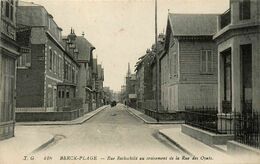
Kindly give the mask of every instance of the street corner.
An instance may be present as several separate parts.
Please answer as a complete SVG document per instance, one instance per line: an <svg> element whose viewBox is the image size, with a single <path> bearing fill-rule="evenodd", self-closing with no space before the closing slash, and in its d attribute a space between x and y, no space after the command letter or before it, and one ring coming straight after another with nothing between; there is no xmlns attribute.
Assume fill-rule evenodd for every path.
<svg viewBox="0 0 260 164"><path fill-rule="evenodd" d="M41 147L41 148L51 143L54 139L54 135L36 130L39 128L25 127L17 127L15 134L15 137L11 138L6 140L0 141L0 154L4 156L2 157L7 157L11 154L22 155L26 155L30 154L35 150L36 150Z"/></svg>

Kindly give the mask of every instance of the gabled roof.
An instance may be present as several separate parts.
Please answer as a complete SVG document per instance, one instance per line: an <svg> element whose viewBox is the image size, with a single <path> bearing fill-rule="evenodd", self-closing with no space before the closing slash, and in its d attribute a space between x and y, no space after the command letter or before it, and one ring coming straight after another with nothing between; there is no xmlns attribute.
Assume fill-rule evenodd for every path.
<svg viewBox="0 0 260 164"><path fill-rule="evenodd" d="M177 14L169 13L168 18L171 28L172 31L174 36L204 36L213 35L216 33L217 29L217 18L218 14Z"/></svg>
<svg viewBox="0 0 260 164"><path fill-rule="evenodd" d="M82 36L77 36L76 39L75 44L76 42L76 46L79 51L78 58L78 60L86 60L90 61L90 55L92 54L90 54L92 50L96 49L95 48L87 39Z"/></svg>

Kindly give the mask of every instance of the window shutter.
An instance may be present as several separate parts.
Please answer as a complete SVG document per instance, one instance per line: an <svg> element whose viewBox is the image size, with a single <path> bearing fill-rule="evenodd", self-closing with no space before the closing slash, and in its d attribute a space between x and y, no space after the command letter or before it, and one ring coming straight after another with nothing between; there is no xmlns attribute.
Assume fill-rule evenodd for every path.
<svg viewBox="0 0 260 164"><path fill-rule="evenodd" d="M206 68L206 63L207 59L206 55L207 55L205 50L202 50L201 53L201 72L204 73L207 71Z"/></svg>
<svg viewBox="0 0 260 164"><path fill-rule="evenodd" d="M212 73L213 71L213 58L212 51L208 50L210 51L207 51L207 71L208 73Z"/></svg>

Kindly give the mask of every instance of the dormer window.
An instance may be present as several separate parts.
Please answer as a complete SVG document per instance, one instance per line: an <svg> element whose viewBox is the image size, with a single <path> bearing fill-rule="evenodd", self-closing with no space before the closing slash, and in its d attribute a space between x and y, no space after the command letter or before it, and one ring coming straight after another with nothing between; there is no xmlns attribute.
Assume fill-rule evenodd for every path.
<svg viewBox="0 0 260 164"><path fill-rule="evenodd" d="M251 13L250 8L250 0L243 0L239 2L239 14L240 20L243 20L250 19L250 11Z"/></svg>

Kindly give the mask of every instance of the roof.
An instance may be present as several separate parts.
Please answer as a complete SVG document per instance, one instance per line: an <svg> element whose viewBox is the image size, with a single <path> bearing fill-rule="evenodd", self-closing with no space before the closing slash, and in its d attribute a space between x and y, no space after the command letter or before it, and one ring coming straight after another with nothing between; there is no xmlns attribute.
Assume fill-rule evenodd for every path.
<svg viewBox="0 0 260 164"><path fill-rule="evenodd" d="M216 33L217 29L217 18L218 14L177 14L169 13L168 18L169 22L171 26L171 30L173 31L173 35L176 36L198 36L213 35Z"/></svg>
<svg viewBox="0 0 260 164"><path fill-rule="evenodd" d="M76 42L76 46L79 51L78 58L78 60L88 60L88 61L90 60L90 56L91 50L95 49L95 48L87 39L82 36L77 36L76 39L75 44Z"/></svg>
<svg viewBox="0 0 260 164"><path fill-rule="evenodd" d="M37 4L36 4L33 2L32 2L18 1L18 5L21 6L42 6Z"/></svg>

